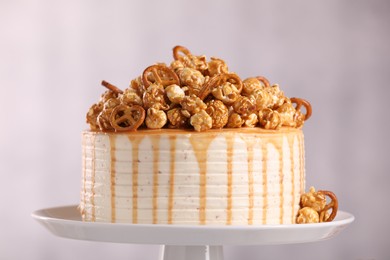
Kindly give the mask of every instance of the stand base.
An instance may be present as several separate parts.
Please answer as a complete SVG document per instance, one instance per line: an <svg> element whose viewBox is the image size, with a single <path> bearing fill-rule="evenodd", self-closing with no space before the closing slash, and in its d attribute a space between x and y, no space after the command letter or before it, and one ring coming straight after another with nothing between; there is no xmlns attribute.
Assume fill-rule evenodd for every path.
<svg viewBox="0 0 390 260"><path fill-rule="evenodd" d="M160 249L160 255L159 260L223 260L223 246L181 246L163 245Z"/></svg>

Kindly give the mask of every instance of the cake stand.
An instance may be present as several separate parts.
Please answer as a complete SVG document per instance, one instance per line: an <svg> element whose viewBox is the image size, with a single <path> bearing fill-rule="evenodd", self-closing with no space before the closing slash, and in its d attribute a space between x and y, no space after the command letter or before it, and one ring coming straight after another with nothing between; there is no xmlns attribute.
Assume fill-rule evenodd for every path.
<svg viewBox="0 0 390 260"><path fill-rule="evenodd" d="M223 245L262 245L304 243L325 240L337 235L354 220L354 216L346 212L339 211L335 220L331 222L314 224L304 224L252 226L201 226L167 225L128 224L112 223L83 222L76 205L67 206L37 210L31 216L44 226L52 233L57 236L73 239L105 242L162 245L159 260L223 260Z"/></svg>

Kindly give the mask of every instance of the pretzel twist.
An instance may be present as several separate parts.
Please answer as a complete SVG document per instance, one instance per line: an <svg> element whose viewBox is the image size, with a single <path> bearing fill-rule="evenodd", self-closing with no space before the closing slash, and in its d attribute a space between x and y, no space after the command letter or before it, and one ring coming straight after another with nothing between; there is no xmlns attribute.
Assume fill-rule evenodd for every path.
<svg viewBox="0 0 390 260"><path fill-rule="evenodd" d="M110 116L110 123L113 128L117 131L132 131L137 130L138 127L144 122L145 116L145 111L143 107L138 105L126 106L128 105L117 105L113 110Z"/></svg>
<svg viewBox="0 0 390 260"><path fill-rule="evenodd" d="M305 121L309 119L312 114L312 108L310 103L306 100L300 98L292 97L291 99L290 97L291 103L296 104L295 110L300 111L301 107L304 106L306 110L305 118L304 119Z"/></svg>
<svg viewBox="0 0 390 260"><path fill-rule="evenodd" d="M262 76L256 76L256 80L257 79L264 84L265 87L268 88L270 87L270 84L268 79Z"/></svg>
<svg viewBox="0 0 390 260"><path fill-rule="evenodd" d="M335 217L337 213L338 209L338 200L336 196L333 192L324 190L319 190L318 193L321 193L330 198L332 200L327 204L325 205L324 209L322 209L319 213L319 218L320 222L331 222ZM329 210L330 210L331 208L332 210L332 211L328 218L326 212Z"/></svg>
<svg viewBox="0 0 390 260"><path fill-rule="evenodd" d="M142 81L146 89L148 87L153 83L157 83L156 82L164 86L165 87L174 84L180 85L180 81L178 77L174 71L167 67L168 66L157 64L159 65L152 65L146 68L143 73L142 76Z"/></svg>
<svg viewBox="0 0 390 260"><path fill-rule="evenodd" d="M183 56L187 56L191 55L191 53L186 47L182 46L178 46L180 45L173 47L173 56L175 60L180 60L182 56L179 54L182 53L185 55Z"/></svg>

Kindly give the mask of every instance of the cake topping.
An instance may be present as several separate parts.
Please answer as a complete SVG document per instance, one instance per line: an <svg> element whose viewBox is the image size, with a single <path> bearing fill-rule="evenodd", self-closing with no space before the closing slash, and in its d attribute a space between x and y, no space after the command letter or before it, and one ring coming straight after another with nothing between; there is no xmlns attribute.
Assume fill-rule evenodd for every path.
<svg viewBox="0 0 390 260"><path fill-rule="evenodd" d="M204 131L211 129L249 127L259 127L267 129L277 130L283 126L298 128L302 127L305 121L310 117L312 112L310 103L303 99L286 97L277 84L271 85L268 79L262 76L251 77L243 80L235 73L229 71L227 64L221 59L213 57L208 61L205 55L198 56L194 55L186 48L182 46L177 46L172 49L174 59L169 66L159 63L147 67L140 76L132 80L129 87L123 90L106 81L102 81L102 85L108 89L101 97L99 102L91 106L85 118L92 131L132 131L144 128L156 129L165 128L191 128L197 131Z"/></svg>
<svg viewBox="0 0 390 260"><path fill-rule="evenodd" d="M316 191L314 187L310 187L309 193L302 194L300 204L301 208L298 212L297 220L295 221L299 224L310 223L329 222L333 220L337 214L338 206L338 202L337 198L333 192L329 191L322 190ZM328 204L327 202L327 197L331 198ZM331 213L328 211L331 210Z"/></svg>

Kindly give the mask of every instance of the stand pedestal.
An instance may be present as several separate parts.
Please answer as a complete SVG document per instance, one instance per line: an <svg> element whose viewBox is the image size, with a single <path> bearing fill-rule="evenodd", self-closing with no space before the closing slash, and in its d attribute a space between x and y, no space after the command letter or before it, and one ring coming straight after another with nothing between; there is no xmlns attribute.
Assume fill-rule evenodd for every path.
<svg viewBox="0 0 390 260"><path fill-rule="evenodd" d="M182 259L189 260L223 260L223 247L221 246L170 246L164 245L166 246L161 246L160 251L160 255L159 260L184 260Z"/></svg>
<svg viewBox="0 0 390 260"><path fill-rule="evenodd" d="M305 243L319 241L331 238L338 234L354 220L353 215L340 210L335 220L331 222L314 224L306 224L251 226L201 226L155 225L108 223L86 222L82 221L76 205L37 210L31 214L34 218L52 233L57 236L72 239L107 242L121 243L162 245L159 260L223 260L223 245L259 245Z"/></svg>

